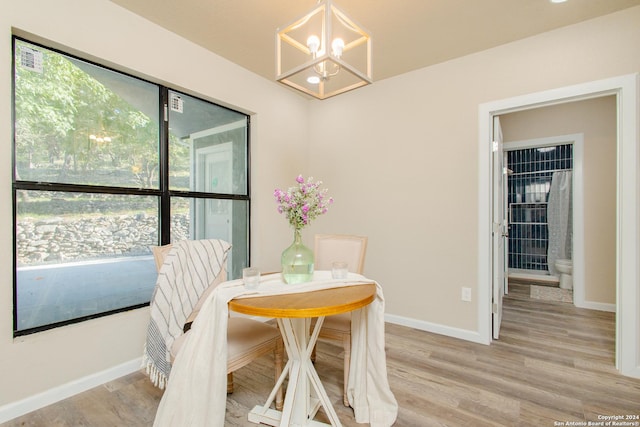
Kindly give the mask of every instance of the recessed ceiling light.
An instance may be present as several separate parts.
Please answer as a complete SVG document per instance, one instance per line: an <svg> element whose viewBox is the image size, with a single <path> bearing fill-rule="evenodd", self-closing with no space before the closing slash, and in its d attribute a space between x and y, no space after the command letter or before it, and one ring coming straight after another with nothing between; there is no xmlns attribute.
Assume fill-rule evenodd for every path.
<svg viewBox="0 0 640 427"><path fill-rule="evenodd" d="M568 0L550 0L552 4L553 3L563 3L567 1Z"/></svg>

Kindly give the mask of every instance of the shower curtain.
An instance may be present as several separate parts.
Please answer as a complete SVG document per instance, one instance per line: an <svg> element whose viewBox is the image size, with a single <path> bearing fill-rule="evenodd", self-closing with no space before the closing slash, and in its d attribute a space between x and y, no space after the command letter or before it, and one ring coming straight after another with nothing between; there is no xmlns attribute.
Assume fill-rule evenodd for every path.
<svg viewBox="0 0 640 427"><path fill-rule="evenodd" d="M557 275L554 262L558 259L572 259L572 171L558 171L553 173L548 199L547 210L548 238L548 245L547 260L549 273L552 275Z"/></svg>

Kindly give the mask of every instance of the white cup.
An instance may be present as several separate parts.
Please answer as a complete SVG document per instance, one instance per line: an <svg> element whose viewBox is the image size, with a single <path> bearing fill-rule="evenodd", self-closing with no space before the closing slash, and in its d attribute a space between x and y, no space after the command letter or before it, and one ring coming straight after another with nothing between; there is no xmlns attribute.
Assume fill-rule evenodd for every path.
<svg viewBox="0 0 640 427"><path fill-rule="evenodd" d="M342 261L332 262L332 278L335 279L346 279L348 274L348 263Z"/></svg>
<svg viewBox="0 0 640 427"><path fill-rule="evenodd" d="M254 290L258 288L260 281L260 272L258 268L254 267L248 267L243 269L243 280L245 288L250 290Z"/></svg>

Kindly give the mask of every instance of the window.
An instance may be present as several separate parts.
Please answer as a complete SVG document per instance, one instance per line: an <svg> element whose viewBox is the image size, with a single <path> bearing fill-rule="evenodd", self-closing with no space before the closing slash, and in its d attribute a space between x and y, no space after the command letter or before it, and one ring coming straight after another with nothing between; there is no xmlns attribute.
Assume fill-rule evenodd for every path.
<svg viewBox="0 0 640 427"><path fill-rule="evenodd" d="M150 246L186 239L221 238L233 244L228 266L230 278L240 277L242 268L248 265L249 217L248 156L249 116L214 104L71 56L18 38L14 38L14 161L13 194L15 228L14 275L14 334L20 335L147 305L155 286L156 274Z"/></svg>

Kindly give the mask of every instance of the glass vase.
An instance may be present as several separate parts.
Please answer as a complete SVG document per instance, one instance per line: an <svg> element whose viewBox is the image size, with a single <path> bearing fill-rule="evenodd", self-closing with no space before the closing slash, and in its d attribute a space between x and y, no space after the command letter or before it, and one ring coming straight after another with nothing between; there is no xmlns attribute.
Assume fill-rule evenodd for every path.
<svg viewBox="0 0 640 427"><path fill-rule="evenodd" d="M312 280L314 269L314 255L313 251L302 243L301 230L295 228L294 233L294 240L292 244L283 251L281 258L283 280L288 284L306 283Z"/></svg>

